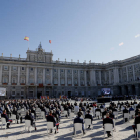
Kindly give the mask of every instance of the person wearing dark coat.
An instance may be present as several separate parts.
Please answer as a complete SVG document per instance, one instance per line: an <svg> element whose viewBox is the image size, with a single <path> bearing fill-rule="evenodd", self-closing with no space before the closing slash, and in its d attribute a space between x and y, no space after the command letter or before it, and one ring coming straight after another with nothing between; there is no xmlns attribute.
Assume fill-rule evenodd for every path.
<svg viewBox="0 0 140 140"><path fill-rule="evenodd" d="M110 109L109 113L109 117L113 119L114 119L114 115Z"/></svg>
<svg viewBox="0 0 140 140"><path fill-rule="evenodd" d="M77 123L81 123L82 125L83 134L85 134L84 127L84 122L82 118L79 117L81 117L81 113L79 111L78 114L76 115L78 115L74 120L74 124ZM74 133L75 131L75 126L74 128Z"/></svg>
<svg viewBox="0 0 140 140"><path fill-rule="evenodd" d="M10 122L10 121L6 113L6 111L5 109L1 115L2 118L5 118L6 122L9 122L7 124L7 128L9 128Z"/></svg>
<svg viewBox="0 0 140 140"><path fill-rule="evenodd" d="M40 110L46 113L44 114L47 115L47 112L44 106L42 106L44 107Z"/></svg>
<svg viewBox="0 0 140 140"><path fill-rule="evenodd" d="M140 124L140 112L138 112L138 117L137 115L134 121L134 125L132 125L133 129L134 129L134 133L135 133L135 129L137 129L137 124ZM136 136L137 138L137 134L136 132Z"/></svg>
<svg viewBox="0 0 140 140"><path fill-rule="evenodd" d="M16 115L17 123L18 125L18 121L20 117L20 123L22 123L22 116L21 118L18 112L17 111L15 106L12 112L12 114Z"/></svg>
<svg viewBox="0 0 140 140"><path fill-rule="evenodd" d="M126 107L127 106L123 106L126 108L123 110L123 116L124 118L124 113L129 113L129 112ZM125 122L127 122L127 118L125 118Z"/></svg>
<svg viewBox="0 0 140 140"><path fill-rule="evenodd" d="M91 114L89 114L90 112L88 109L87 113L89 113L85 115L85 119L91 119L91 123L92 125L93 118ZM90 124L89 127L87 128L90 128Z"/></svg>
<svg viewBox="0 0 140 140"><path fill-rule="evenodd" d="M106 109L105 107L104 112L102 112L102 118L104 118L104 116L105 116L107 112L107 107Z"/></svg>
<svg viewBox="0 0 140 140"><path fill-rule="evenodd" d="M33 118L31 115L32 114L29 114L28 110L25 117L25 120L30 120L31 122L31 124L34 128L35 126L35 130L36 130L36 126Z"/></svg>
<svg viewBox="0 0 140 140"><path fill-rule="evenodd" d="M8 117L12 116L11 115L11 112L9 106L7 105L5 109L7 113Z"/></svg>
<svg viewBox="0 0 140 140"><path fill-rule="evenodd" d="M104 124L108 123L113 124L113 128L114 127L113 120L109 117L109 113L106 113L106 117L107 118L103 119L103 126L104 128ZM106 131L109 138L111 136L110 131Z"/></svg>
<svg viewBox="0 0 140 140"><path fill-rule="evenodd" d="M56 122L52 114L52 111L50 111L48 116L46 118L47 122L53 122L55 128L56 125ZM51 132L52 134L52 129ZM56 131L55 132L56 134Z"/></svg>

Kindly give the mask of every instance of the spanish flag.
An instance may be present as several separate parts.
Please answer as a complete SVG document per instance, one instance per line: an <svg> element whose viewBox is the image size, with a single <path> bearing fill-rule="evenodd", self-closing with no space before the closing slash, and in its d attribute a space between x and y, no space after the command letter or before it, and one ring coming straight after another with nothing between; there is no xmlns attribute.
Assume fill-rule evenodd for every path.
<svg viewBox="0 0 140 140"><path fill-rule="evenodd" d="M25 36L24 40L25 40L29 41L29 37Z"/></svg>
<svg viewBox="0 0 140 140"><path fill-rule="evenodd" d="M51 44L51 40L49 40L50 45Z"/></svg>

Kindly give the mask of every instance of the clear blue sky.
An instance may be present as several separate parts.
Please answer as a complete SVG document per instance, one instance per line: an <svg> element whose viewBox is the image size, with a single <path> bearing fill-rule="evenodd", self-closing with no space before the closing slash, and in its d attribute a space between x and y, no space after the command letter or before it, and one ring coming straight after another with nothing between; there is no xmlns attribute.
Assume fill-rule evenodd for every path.
<svg viewBox="0 0 140 140"><path fill-rule="evenodd" d="M26 52L28 48L28 42L24 40L24 36L28 36L30 40L29 43L29 50L35 50L38 46L41 40L43 49L49 52L52 50L54 55L53 60L60 58L60 61L64 61L66 57L69 62L72 58L74 62L78 60L82 63L85 59L88 63L90 59L92 62L103 63L110 62L114 60L120 60L134 56L140 54L140 33L140 0L1 0L0 3L0 56L2 52L6 56L10 56L11 53L13 57L18 57L20 53L22 58L26 58ZM49 40L53 40L51 44L49 44ZM120 46L118 45L123 42L123 45ZM138 37L134 36L138 35Z"/></svg>

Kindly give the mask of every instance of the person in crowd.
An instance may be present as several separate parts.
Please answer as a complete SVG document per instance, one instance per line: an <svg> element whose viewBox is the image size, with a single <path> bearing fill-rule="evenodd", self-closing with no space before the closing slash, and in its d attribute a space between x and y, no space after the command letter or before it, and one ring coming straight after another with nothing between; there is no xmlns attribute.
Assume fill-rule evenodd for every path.
<svg viewBox="0 0 140 140"><path fill-rule="evenodd" d="M67 112L66 118L67 117L69 116L69 112L68 105L64 105L64 111L68 111Z"/></svg>
<svg viewBox="0 0 140 140"><path fill-rule="evenodd" d="M112 109L112 112L117 111L119 111L115 108L117 107L115 105Z"/></svg>
<svg viewBox="0 0 140 140"><path fill-rule="evenodd" d="M106 117L107 118L103 119L103 127L104 129L104 124L108 123L113 125L114 128L113 120L109 117L109 113L106 113ZM111 136L110 131L106 131L106 132L109 138Z"/></svg>
<svg viewBox="0 0 140 140"><path fill-rule="evenodd" d="M139 107L138 109L137 107L135 111L135 116L137 116L139 111L140 111Z"/></svg>
<svg viewBox="0 0 140 140"><path fill-rule="evenodd" d="M100 108L104 108L103 104L101 104Z"/></svg>
<svg viewBox="0 0 140 140"><path fill-rule="evenodd" d="M135 129L137 129L137 124L140 124L140 112L138 112L138 117L137 115L134 121L134 125L132 125L133 129L134 129L134 133L135 133ZM136 132L136 136L137 138L137 134Z"/></svg>
<svg viewBox="0 0 140 140"><path fill-rule="evenodd" d="M81 123L82 125L83 134L85 134L84 127L84 122L82 118L79 117L81 117L81 113L79 112L78 111L77 116L74 120L74 124L77 123ZM75 129L74 127L74 131L75 133Z"/></svg>
<svg viewBox="0 0 140 140"><path fill-rule="evenodd" d="M49 115L48 114L46 118L47 122L53 122L54 128L56 125L56 121L52 114L52 110L51 112L50 110ZM52 134L52 129L51 132ZM56 135L56 130L55 133Z"/></svg>
<svg viewBox="0 0 140 140"><path fill-rule="evenodd" d="M20 123L22 123L22 116L20 116L20 112L19 114L17 110L15 106L12 112L12 114L16 115L17 123L18 125L18 121L20 118Z"/></svg>
<svg viewBox="0 0 140 140"><path fill-rule="evenodd" d="M84 113L85 111L85 109L83 105L82 104L81 109Z"/></svg>
<svg viewBox="0 0 140 140"><path fill-rule="evenodd" d="M26 113L25 120L30 120L31 122L31 124L35 129L36 132L36 126L32 115L28 113L30 112L28 110Z"/></svg>
<svg viewBox="0 0 140 140"><path fill-rule="evenodd" d="M113 119L114 119L114 115L110 109L109 113L109 117Z"/></svg>
<svg viewBox="0 0 140 140"><path fill-rule="evenodd" d="M106 117L107 109L106 107L104 110L104 112L102 112L102 117L103 119L105 115Z"/></svg>
<svg viewBox="0 0 140 140"><path fill-rule="evenodd" d="M43 106L41 110L42 111L45 113L45 117L47 114L47 112L44 106Z"/></svg>
<svg viewBox="0 0 140 140"><path fill-rule="evenodd" d="M11 111L8 105L9 104L7 104L5 109L7 113L8 119L11 115Z"/></svg>
<svg viewBox="0 0 140 140"><path fill-rule="evenodd" d="M6 113L6 110L3 110L3 114L2 112L1 116L3 119L4 117L7 123L7 128L9 128L10 124L11 121L12 123L12 120L9 120L9 119Z"/></svg>
<svg viewBox="0 0 140 140"><path fill-rule="evenodd" d="M95 111L95 114L98 110L99 111L101 115L101 110L98 105L97 108ZM99 120L99 115L98 118Z"/></svg>
<svg viewBox="0 0 140 140"><path fill-rule="evenodd" d="M124 113L129 113L129 111L128 111L126 106L124 106L123 115L124 118ZM125 122L127 122L127 120L129 119L125 118Z"/></svg>
<svg viewBox="0 0 140 140"><path fill-rule="evenodd" d="M91 123L92 125L93 118L91 114L90 115L90 110L88 110L86 116L85 114L85 119L91 119ZM89 129L90 128L90 124L88 128Z"/></svg>
<svg viewBox="0 0 140 140"><path fill-rule="evenodd" d="M36 120L36 114L35 107L33 106L31 106L31 113L35 114L34 115L34 119Z"/></svg>
<svg viewBox="0 0 140 140"><path fill-rule="evenodd" d="M0 114L4 113L3 112L3 109L1 105L0 106Z"/></svg>
<svg viewBox="0 0 140 140"><path fill-rule="evenodd" d="M132 104L129 109L129 114L130 112L130 111L134 111L134 108L132 108Z"/></svg>

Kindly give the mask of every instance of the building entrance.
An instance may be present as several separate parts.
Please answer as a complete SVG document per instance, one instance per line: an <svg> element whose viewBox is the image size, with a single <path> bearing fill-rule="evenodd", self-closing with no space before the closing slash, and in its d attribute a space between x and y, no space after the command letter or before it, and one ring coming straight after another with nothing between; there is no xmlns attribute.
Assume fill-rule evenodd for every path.
<svg viewBox="0 0 140 140"><path fill-rule="evenodd" d="M38 91L37 93L37 97L39 100L41 95L42 97L42 91Z"/></svg>
<svg viewBox="0 0 140 140"><path fill-rule="evenodd" d="M68 98L71 98L71 91L68 91Z"/></svg>

